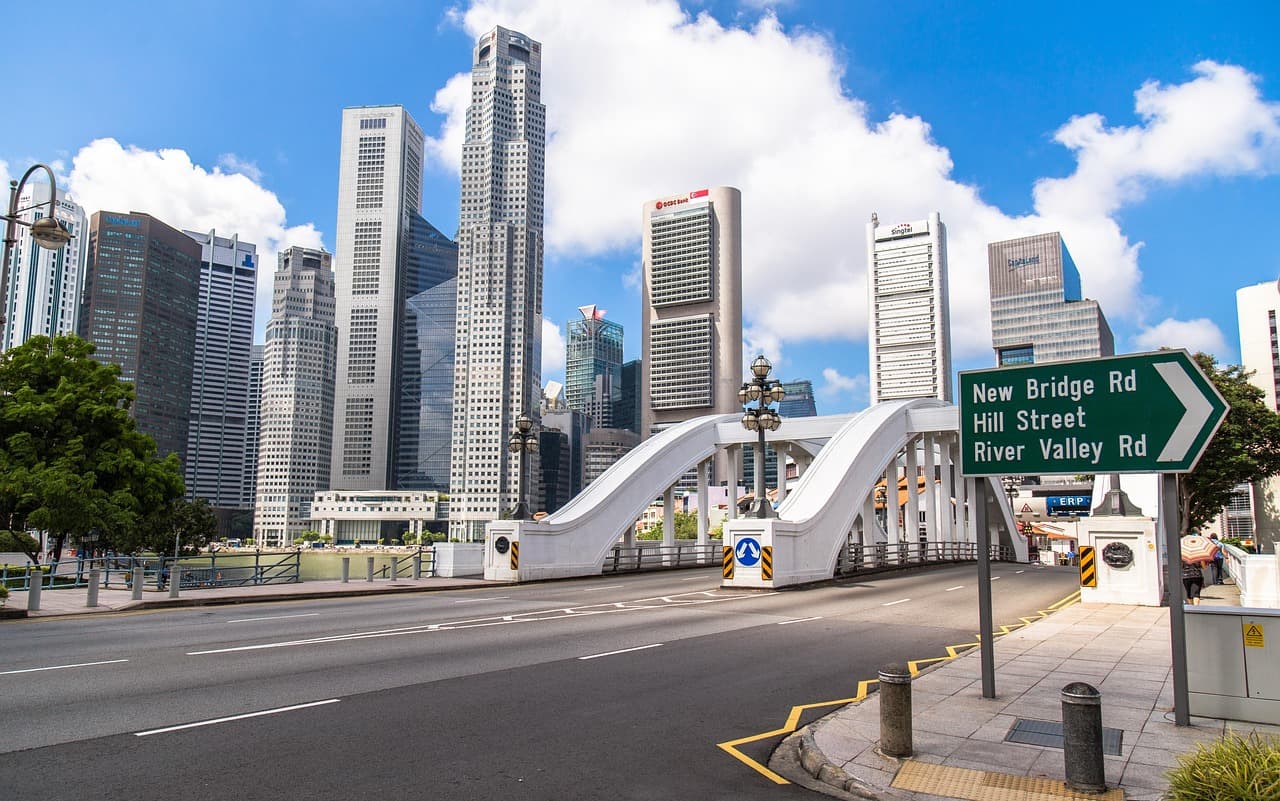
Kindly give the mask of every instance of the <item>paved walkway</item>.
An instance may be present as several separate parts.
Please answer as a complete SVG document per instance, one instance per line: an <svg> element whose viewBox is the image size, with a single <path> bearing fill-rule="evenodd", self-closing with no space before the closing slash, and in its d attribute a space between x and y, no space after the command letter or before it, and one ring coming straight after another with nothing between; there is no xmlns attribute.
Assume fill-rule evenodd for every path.
<svg viewBox="0 0 1280 801"><path fill-rule="evenodd" d="M178 599L170 598L168 591L145 590L142 600L133 600L131 589L99 589L98 607L86 606L88 592L86 588L58 589L44 589L40 594L40 610L25 612L26 617L50 617L173 607L392 594L423 592L489 586L495 584L479 578L431 578L417 579L401 578L394 581L380 579L370 582L364 579L353 579L347 583L339 581L310 581L301 583L190 589L181 589ZM5 611L7 617L22 617L28 606L28 593L24 591L11 591Z"/></svg>
<svg viewBox="0 0 1280 801"><path fill-rule="evenodd" d="M770 766L789 778L835 797L926 800L956 798L977 801L1047 801L1064 798L1157 801L1168 787L1165 775L1180 755L1193 751L1197 743L1215 740L1226 732L1280 734L1280 727L1193 717L1189 728L1174 725L1168 609L1110 604L1074 604L997 639L995 646L995 699L982 698L980 655L977 648L917 675L912 687L914 757L903 761L878 754L879 695L874 693L793 734ZM1063 750L1003 741L1017 719L1061 722L1061 688L1074 681L1088 682L1102 693L1103 727L1123 730L1121 755L1105 757L1105 780L1112 790L1102 795L1074 794L1066 789ZM1230 584L1205 588L1204 605L1238 605L1238 595Z"/></svg>

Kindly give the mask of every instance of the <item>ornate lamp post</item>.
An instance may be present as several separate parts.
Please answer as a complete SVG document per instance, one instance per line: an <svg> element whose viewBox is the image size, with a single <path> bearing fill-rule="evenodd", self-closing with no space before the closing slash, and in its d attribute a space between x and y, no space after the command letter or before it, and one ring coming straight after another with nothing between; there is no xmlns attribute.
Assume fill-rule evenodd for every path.
<svg viewBox="0 0 1280 801"><path fill-rule="evenodd" d="M785 398L785 392L780 381L768 379L773 365L761 354L752 363L750 367L754 380L743 384L739 392L739 401L746 407L741 421L746 430L758 432L758 440L754 450L754 500L751 515L758 518L766 518L774 513L768 500L765 484L765 432L777 430L781 424L781 417L770 405ZM748 406L753 400L756 404L755 409Z"/></svg>
<svg viewBox="0 0 1280 801"><path fill-rule="evenodd" d="M57 251L63 249L73 236L55 217L57 194L56 181L53 171L45 164L36 164L29 168L19 181L10 181L10 196L7 214L3 218L6 224L3 245L3 253L0 257L0 302L4 303L0 311L0 337L4 332L7 324L8 298L8 278L13 246L17 241L17 224L28 227L36 244L46 249ZM19 214L47 204L42 202L23 209L17 207L19 196L28 179L37 169L42 169L49 175L50 195L48 202L48 215L30 223L19 218Z"/></svg>
<svg viewBox="0 0 1280 801"><path fill-rule="evenodd" d="M535 454L538 450L538 435L533 430L534 421L525 414L521 414L515 421L515 429L508 440L508 450L519 458L518 475L518 501L511 514L512 519L521 520L532 519L525 498L525 459L519 455L523 452Z"/></svg>

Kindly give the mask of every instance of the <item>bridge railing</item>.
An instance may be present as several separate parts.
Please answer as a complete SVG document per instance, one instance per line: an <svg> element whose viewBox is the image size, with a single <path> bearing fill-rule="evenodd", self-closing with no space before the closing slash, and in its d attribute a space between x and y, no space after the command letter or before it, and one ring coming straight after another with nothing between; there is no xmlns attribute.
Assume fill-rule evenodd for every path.
<svg viewBox="0 0 1280 801"><path fill-rule="evenodd" d="M836 576L871 573L925 565L976 561L978 557L977 544L964 542L893 542L868 545L851 541L837 557ZM990 557L993 561L1014 561L1015 556L1012 550L1004 546L991 545Z"/></svg>
<svg viewBox="0 0 1280 801"><path fill-rule="evenodd" d="M705 545L686 543L673 546L652 545L630 547L616 546L605 558L602 568L604 574L693 567L719 564L721 556L721 544L718 540Z"/></svg>

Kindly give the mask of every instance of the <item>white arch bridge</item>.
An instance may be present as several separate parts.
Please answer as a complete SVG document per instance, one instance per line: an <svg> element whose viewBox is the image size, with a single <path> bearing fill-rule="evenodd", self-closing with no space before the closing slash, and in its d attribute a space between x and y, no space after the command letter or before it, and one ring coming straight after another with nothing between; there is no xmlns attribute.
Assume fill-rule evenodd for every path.
<svg viewBox="0 0 1280 801"><path fill-rule="evenodd" d="M739 465L744 444L755 443L757 435L742 428L739 414L710 415L686 421L642 442L557 512L539 521L499 520L487 525L484 562L486 579L522 581L601 574L616 548L634 548L634 523L657 496L665 499L663 558L675 562L673 488L688 471L696 470L699 495L698 542L704 563L721 562L725 574L724 586L771 588L829 579L840 573L900 564L976 558L978 483L983 481L994 557L1027 561L1027 545L1016 529L1008 502L997 479L959 477L958 407L928 398L879 403L857 414L784 419L783 427L767 435L771 446L795 460L801 475L790 492L780 483L776 518L731 518L723 524L722 551L714 556L708 536L707 503L712 458L721 452Z"/></svg>

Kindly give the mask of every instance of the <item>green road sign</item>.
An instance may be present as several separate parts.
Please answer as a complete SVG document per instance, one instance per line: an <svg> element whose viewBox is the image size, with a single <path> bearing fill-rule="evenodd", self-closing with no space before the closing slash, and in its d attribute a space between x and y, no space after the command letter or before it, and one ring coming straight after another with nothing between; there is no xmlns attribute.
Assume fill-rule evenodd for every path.
<svg viewBox="0 0 1280 801"><path fill-rule="evenodd" d="M960 373L961 465L963 475L1066 474L1145 472L1184 473L1192 469L1225 416L1228 405L1185 350L1169 351Z"/></svg>

